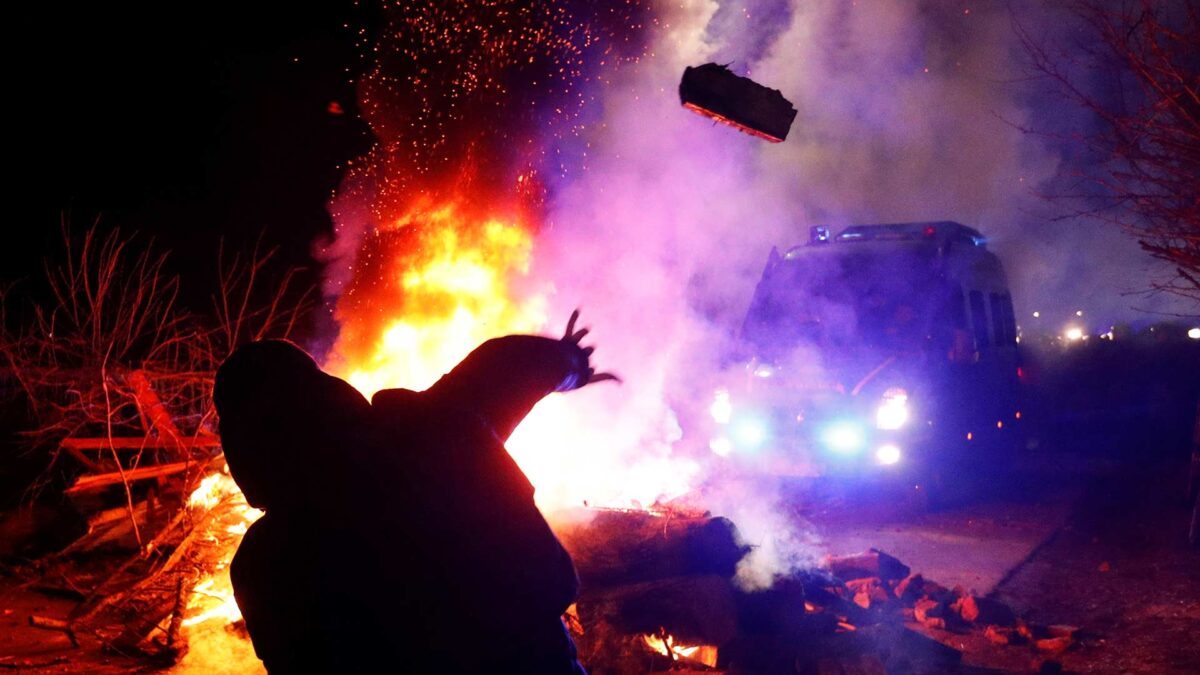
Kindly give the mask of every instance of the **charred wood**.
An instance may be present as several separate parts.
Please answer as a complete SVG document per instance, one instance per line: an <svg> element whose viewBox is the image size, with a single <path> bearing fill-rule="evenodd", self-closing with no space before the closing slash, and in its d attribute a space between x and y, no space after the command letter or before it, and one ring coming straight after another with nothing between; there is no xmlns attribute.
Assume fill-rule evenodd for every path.
<svg viewBox="0 0 1200 675"><path fill-rule="evenodd" d="M735 526L726 518L684 518L666 517L639 511L600 511L586 523L568 526L557 531L561 540L572 556L584 588L602 588L683 576L709 574L727 578L732 577L740 560L750 550L741 541Z"/></svg>
<svg viewBox="0 0 1200 675"><path fill-rule="evenodd" d="M829 559L829 571L836 577L844 581L875 577L885 581L900 580L904 579L910 575L911 570L896 558L876 549L871 549L866 552L858 555L834 557Z"/></svg>
<svg viewBox="0 0 1200 675"><path fill-rule="evenodd" d="M30 626L41 629L60 632L66 635L74 648L79 648L79 644L76 637L75 632L71 625L67 622L62 620L32 615L28 617Z"/></svg>

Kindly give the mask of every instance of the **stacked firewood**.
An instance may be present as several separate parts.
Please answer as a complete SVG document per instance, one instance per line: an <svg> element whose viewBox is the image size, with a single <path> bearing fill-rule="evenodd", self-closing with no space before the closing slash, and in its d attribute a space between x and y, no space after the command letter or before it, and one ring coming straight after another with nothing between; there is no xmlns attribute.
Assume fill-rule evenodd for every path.
<svg viewBox="0 0 1200 675"><path fill-rule="evenodd" d="M247 507L238 491L215 492L210 501L194 501L164 505L146 499L137 501L131 517L124 506L101 510L88 517L87 531L64 550L37 560L27 572L38 581L35 588L54 595L73 597L79 601L64 620L30 615L31 626L64 632L75 644L77 635L83 635L107 649L126 655L139 655L159 664L175 663L187 649L183 627L186 616L196 613L194 595L195 587L225 567L244 530ZM211 467L219 477L218 458ZM138 529L140 545L132 534Z"/></svg>

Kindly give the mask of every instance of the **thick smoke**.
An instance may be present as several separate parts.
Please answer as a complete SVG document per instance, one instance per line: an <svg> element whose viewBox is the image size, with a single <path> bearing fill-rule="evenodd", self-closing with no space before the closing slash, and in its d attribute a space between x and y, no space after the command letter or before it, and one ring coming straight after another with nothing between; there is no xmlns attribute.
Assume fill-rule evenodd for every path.
<svg viewBox="0 0 1200 675"><path fill-rule="evenodd" d="M645 421L650 434L662 419L704 402L719 378L721 357L739 326L769 250L803 242L809 225L954 220L982 230L1007 266L1019 315L1059 304L1065 296L1111 316L1129 305L1120 285L1138 286L1144 258L1122 234L1049 221L1039 191L1062 173L1061 158L1042 136L1021 131L1035 124L1011 7L892 1L849 3L836 0L733 2L691 1L661 7L662 30L648 58L609 81L597 96L603 119L587 133L586 172L552 187L550 222L537 243L534 276L555 283L555 316L579 304L594 325L598 363L627 377L626 390L590 393L595 434L633 418ZM732 70L779 90L800 109L789 139L775 146L683 111L674 92L684 67L708 62L729 63ZM743 576L763 580L813 556L812 539L763 501L745 500L762 491L751 487L732 499L724 487L714 508L738 509L737 523L761 547L757 567ZM1046 21L1048 10L1031 5L1022 21ZM1102 259L1087 259L1082 252L1107 250ZM707 478L724 469L713 463Z"/></svg>
<svg viewBox="0 0 1200 675"><path fill-rule="evenodd" d="M594 475L615 463L631 467L626 487L651 474L674 471L678 486L706 486L710 509L733 517L757 551L741 578L751 586L814 559L820 550L794 518L780 516L773 489L721 481L725 468L714 456L679 462L679 424L703 405L721 379L725 360L769 251L803 242L808 226L952 219L984 231L1007 267L1019 316L1069 302L1112 316L1127 312L1130 301L1118 292L1143 286L1143 256L1121 233L1049 220L1040 192L1065 173L1061 153L1042 136L1021 131L1058 113L1028 83L1013 18L1037 27L1052 20L1053 7L884 0L854 3L836 0L680 1L655 5L653 43L636 62L589 79L582 87L585 104L573 135L547 134L542 146L570 169L547 178L548 212L536 243L529 288L551 291L549 317L565 317L578 305L593 330L597 367L615 371L628 380L623 387L597 386L572 395L569 407L552 398L553 415L570 418L560 466L543 464L563 474ZM682 110L675 90L685 66L727 62L733 71L780 90L800 110L787 142L772 145ZM358 245L336 245L330 250L352 256ZM588 495L550 495L557 504ZM510 446L521 461L520 438Z"/></svg>

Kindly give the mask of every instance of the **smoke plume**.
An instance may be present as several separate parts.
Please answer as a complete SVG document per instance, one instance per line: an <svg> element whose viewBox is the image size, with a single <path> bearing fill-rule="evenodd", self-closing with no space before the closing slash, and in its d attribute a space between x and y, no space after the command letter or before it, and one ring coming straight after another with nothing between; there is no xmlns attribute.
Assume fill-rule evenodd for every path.
<svg viewBox="0 0 1200 675"><path fill-rule="evenodd" d="M742 578L752 586L815 558L813 538L780 513L759 487L721 483L726 467L710 455L681 456L680 430L713 392L769 250L803 242L809 226L953 219L983 231L1007 267L1019 317L1067 296L1111 316L1127 310L1128 300L1117 295L1143 264L1141 255L1121 234L1047 222L1039 190L1063 175L1063 155L1042 136L1021 131L1059 113L1026 84L1014 19L1040 26L1052 20L1053 9L1033 3L1000 6L893 0L851 3L834 0L685 0L652 4L618 15L580 3L557 3L535 35L537 67L557 65L555 48L571 55L565 71L553 70L558 100L571 103L569 116L523 112L546 100L539 70L525 68L509 46L498 52L518 71L516 80L470 51L472 41L493 39L475 24L464 40L442 30L417 45L429 51L453 44L449 70L408 70L412 46L383 45L377 74L365 84L368 114L382 141L333 202L339 238L327 246L331 296L373 298L362 286L370 273L371 230L387 210L400 211L419 194L469 184L484 165L483 194L494 194L518 175L538 175L537 232L530 270L512 283L521 293L545 296L548 334L577 306L592 327L596 367L623 375L623 387L600 385L543 404L532 417L554 417L563 430L557 447L537 447L518 430L509 446L548 504L603 502L622 493L645 505L707 483L714 510L728 512L760 551ZM715 61L782 92L800 110L786 143L769 144L685 111L675 92L684 67ZM433 4L400 17L404 21L459 21L480 16L445 14ZM484 98L456 98L480 66L490 82L517 84L482 89ZM424 108L407 112L408 90L388 88L416 77ZM571 17L600 22L603 30L581 29L560 40L544 38L573 26ZM426 129L423 114L436 129L433 147L414 129ZM1106 250L1100 262L1088 262L1079 251ZM442 63L441 58L415 57L414 65Z"/></svg>

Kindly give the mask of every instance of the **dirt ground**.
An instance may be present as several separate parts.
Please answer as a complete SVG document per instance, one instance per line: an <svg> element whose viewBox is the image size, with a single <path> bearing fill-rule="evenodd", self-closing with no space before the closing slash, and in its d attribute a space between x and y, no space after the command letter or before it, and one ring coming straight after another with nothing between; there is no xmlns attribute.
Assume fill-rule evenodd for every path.
<svg viewBox="0 0 1200 675"><path fill-rule="evenodd" d="M142 672L152 672L160 669L135 657L107 652L98 640L85 633L76 634L77 648L66 634L31 627L28 618L33 616L62 620L78 604L78 600L46 594L31 586L23 575L19 577L10 574L0 574L0 670L24 671L38 673L95 673L100 674Z"/></svg>
<svg viewBox="0 0 1200 675"><path fill-rule="evenodd" d="M1061 654L1040 654L1029 646L997 647L976 634L964 635L909 626L963 652L963 662L954 672L987 673L1058 672L1103 673L1200 673L1200 552L1186 546L1187 511L1181 501L1184 477L1178 461L1138 465L1136 449L1123 459L1099 458L1090 472L1062 478L1062 490L1077 481L1080 489L1067 522L1010 572L991 593L1033 624L1068 624L1082 630L1079 642ZM0 669L47 673L86 673L153 672L160 669L136 658L104 651L99 643L85 635L76 636L81 646L74 648L65 634L29 627L28 615L63 619L77 601L44 593L11 573L0 577Z"/></svg>
<svg viewBox="0 0 1200 675"><path fill-rule="evenodd" d="M1182 502L1185 478L1178 460L1142 468L1135 462L1122 462L1089 483L1068 525L1050 539L1000 585L994 595L1034 622L1049 624L1069 624L1082 628L1089 637L1058 658L1067 671L1093 673L1200 673L1200 551L1187 547L1186 534L1190 512Z"/></svg>
<svg viewBox="0 0 1200 675"><path fill-rule="evenodd" d="M1133 406L1102 408L1089 401L1047 420L1053 430L1011 482L992 481L992 497L1000 495L999 503L980 498L952 513L907 516L886 514L917 531L926 550L934 543L946 549L934 562L971 566L957 551L976 548L975 541L995 539L992 549L1005 552L1006 572L962 580L1008 605L1031 624L1073 626L1080 630L1077 643L1059 654L1040 653L1028 645L998 647L978 633L959 634L908 626L963 652L962 663L945 672L992 673L1063 672L1098 673L1200 673L1200 550L1187 547L1186 534L1190 510L1183 502L1188 454L1181 434L1155 434L1154 429L1190 429L1190 420L1148 419L1145 408ZM6 513L0 520L0 554L11 566L0 563L0 669L45 673L84 673L152 672L162 668L128 655L105 652L97 641L81 634L76 648L63 633L31 628L27 617L64 618L79 600L45 593L23 568L11 565L20 533L47 531L35 517L25 522ZM831 527L860 529L867 544L886 529L854 510L831 518ZM212 658L209 662L227 662L236 673L251 657L244 651ZM1015 545L1026 546L1027 553L1011 556ZM1125 397L1146 398L1135 390Z"/></svg>

